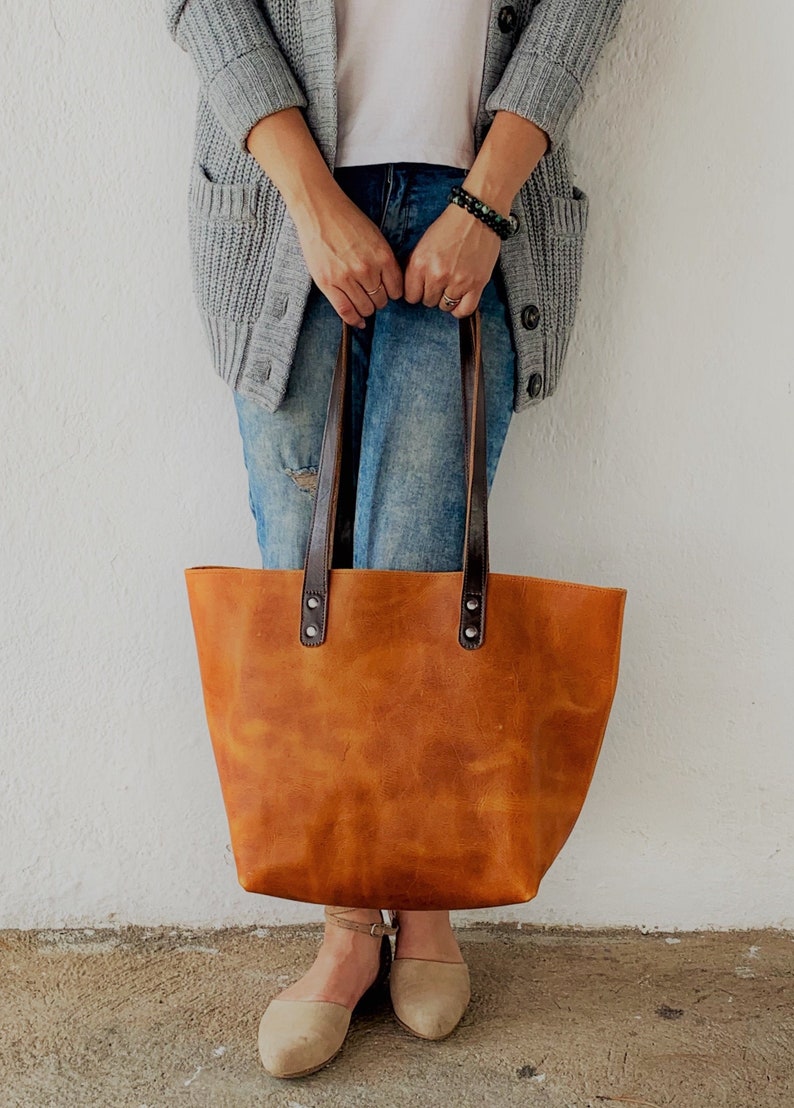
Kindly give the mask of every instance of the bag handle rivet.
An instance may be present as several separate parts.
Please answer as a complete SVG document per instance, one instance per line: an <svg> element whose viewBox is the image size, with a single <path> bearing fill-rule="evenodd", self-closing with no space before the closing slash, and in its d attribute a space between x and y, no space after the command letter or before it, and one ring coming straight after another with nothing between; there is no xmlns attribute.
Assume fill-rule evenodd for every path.
<svg viewBox="0 0 794 1108"><path fill-rule="evenodd" d="M320 601L315 597L312 596L307 599L306 603L309 608L313 609L317 607Z"/></svg>
<svg viewBox="0 0 794 1108"><path fill-rule="evenodd" d="M474 638L477 634L477 628L474 626L466 626L464 633L467 638Z"/></svg>
<svg viewBox="0 0 794 1108"><path fill-rule="evenodd" d="M475 610L478 606L477 600L472 598L466 601L466 605L467 609L471 610Z"/></svg>
<svg viewBox="0 0 794 1108"><path fill-rule="evenodd" d="M318 628L314 624L310 624L305 628L306 635L310 637L314 637L318 632Z"/></svg>

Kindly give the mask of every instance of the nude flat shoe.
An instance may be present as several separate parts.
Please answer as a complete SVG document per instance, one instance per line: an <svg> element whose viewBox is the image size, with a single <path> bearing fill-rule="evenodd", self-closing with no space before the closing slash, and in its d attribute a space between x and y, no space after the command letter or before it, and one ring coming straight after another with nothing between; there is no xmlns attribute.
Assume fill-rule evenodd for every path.
<svg viewBox="0 0 794 1108"><path fill-rule="evenodd" d="M263 1066L271 1076L282 1078L301 1077L317 1071L333 1059L341 1049L347 1034L352 1015L368 1008L384 987L388 978L392 961L391 946L388 936L397 933L398 925L384 922L368 924L341 918L342 913L355 909L339 907L324 907L325 918L338 926L367 933L380 940L380 963L375 981L363 994L352 1010L340 1003L325 1001L292 1000L273 998L260 1020L258 1035L258 1049Z"/></svg>
<svg viewBox="0 0 794 1108"><path fill-rule="evenodd" d="M443 1039L452 1033L465 1013L471 998L469 969L466 963L453 963L427 959L394 957L388 984L395 1017L404 1029L421 1038L433 1040ZM395 914L390 911L390 921L395 924Z"/></svg>

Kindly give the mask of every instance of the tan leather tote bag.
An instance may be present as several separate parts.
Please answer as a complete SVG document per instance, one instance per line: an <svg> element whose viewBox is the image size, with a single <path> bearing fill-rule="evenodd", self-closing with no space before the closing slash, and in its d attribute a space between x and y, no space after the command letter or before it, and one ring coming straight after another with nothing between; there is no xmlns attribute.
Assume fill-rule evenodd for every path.
<svg viewBox="0 0 794 1108"><path fill-rule="evenodd" d="M468 490L462 572L434 572L332 567L352 332L344 322L329 400L304 569L281 570L202 566L185 570L206 711L240 885L248 891L305 902L405 909L462 909L530 901L578 819L596 765L616 688L626 590L488 571L485 401L478 311L459 321L463 403L462 442L466 450Z"/></svg>

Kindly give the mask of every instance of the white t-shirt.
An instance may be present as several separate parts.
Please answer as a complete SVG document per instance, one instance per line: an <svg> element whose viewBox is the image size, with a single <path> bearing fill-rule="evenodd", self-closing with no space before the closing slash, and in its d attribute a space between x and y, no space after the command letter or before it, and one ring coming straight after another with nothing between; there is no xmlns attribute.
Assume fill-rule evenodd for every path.
<svg viewBox="0 0 794 1108"><path fill-rule="evenodd" d="M487 33L491 7L489 0L335 0L337 35L337 84L339 129L335 164L340 166L402 161L426 162L470 168L475 156L473 134L483 74Z"/></svg>

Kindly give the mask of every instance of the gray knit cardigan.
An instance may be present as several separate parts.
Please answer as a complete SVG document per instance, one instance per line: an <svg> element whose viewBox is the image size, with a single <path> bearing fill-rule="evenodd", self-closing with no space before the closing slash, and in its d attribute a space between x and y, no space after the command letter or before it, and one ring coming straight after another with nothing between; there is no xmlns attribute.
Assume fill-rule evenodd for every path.
<svg viewBox="0 0 794 1108"><path fill-rule="evenodd" d="M193 160L189 176L189 232L194 290L216 372L234 389L276 411L284 397L311 281L294 224L278 189L244 146L248 132L260 117L298 105L329 168L334 170L337 128L335 0L165 0L165 17L172 37L193 59L199 80ZM479 150L496 110L508 110L533 121L550 135L550 146L517 195L512 208L520 223L519 233L501 243L499 260L505 284L517 354L513 409L518 412L550 396L557 387L578 302L589 199L571 180L565 132L600 52L617 27L623 0L517 0L513 5L490 0L491 10L480 101L475 126L475 151Z"/></svg>

